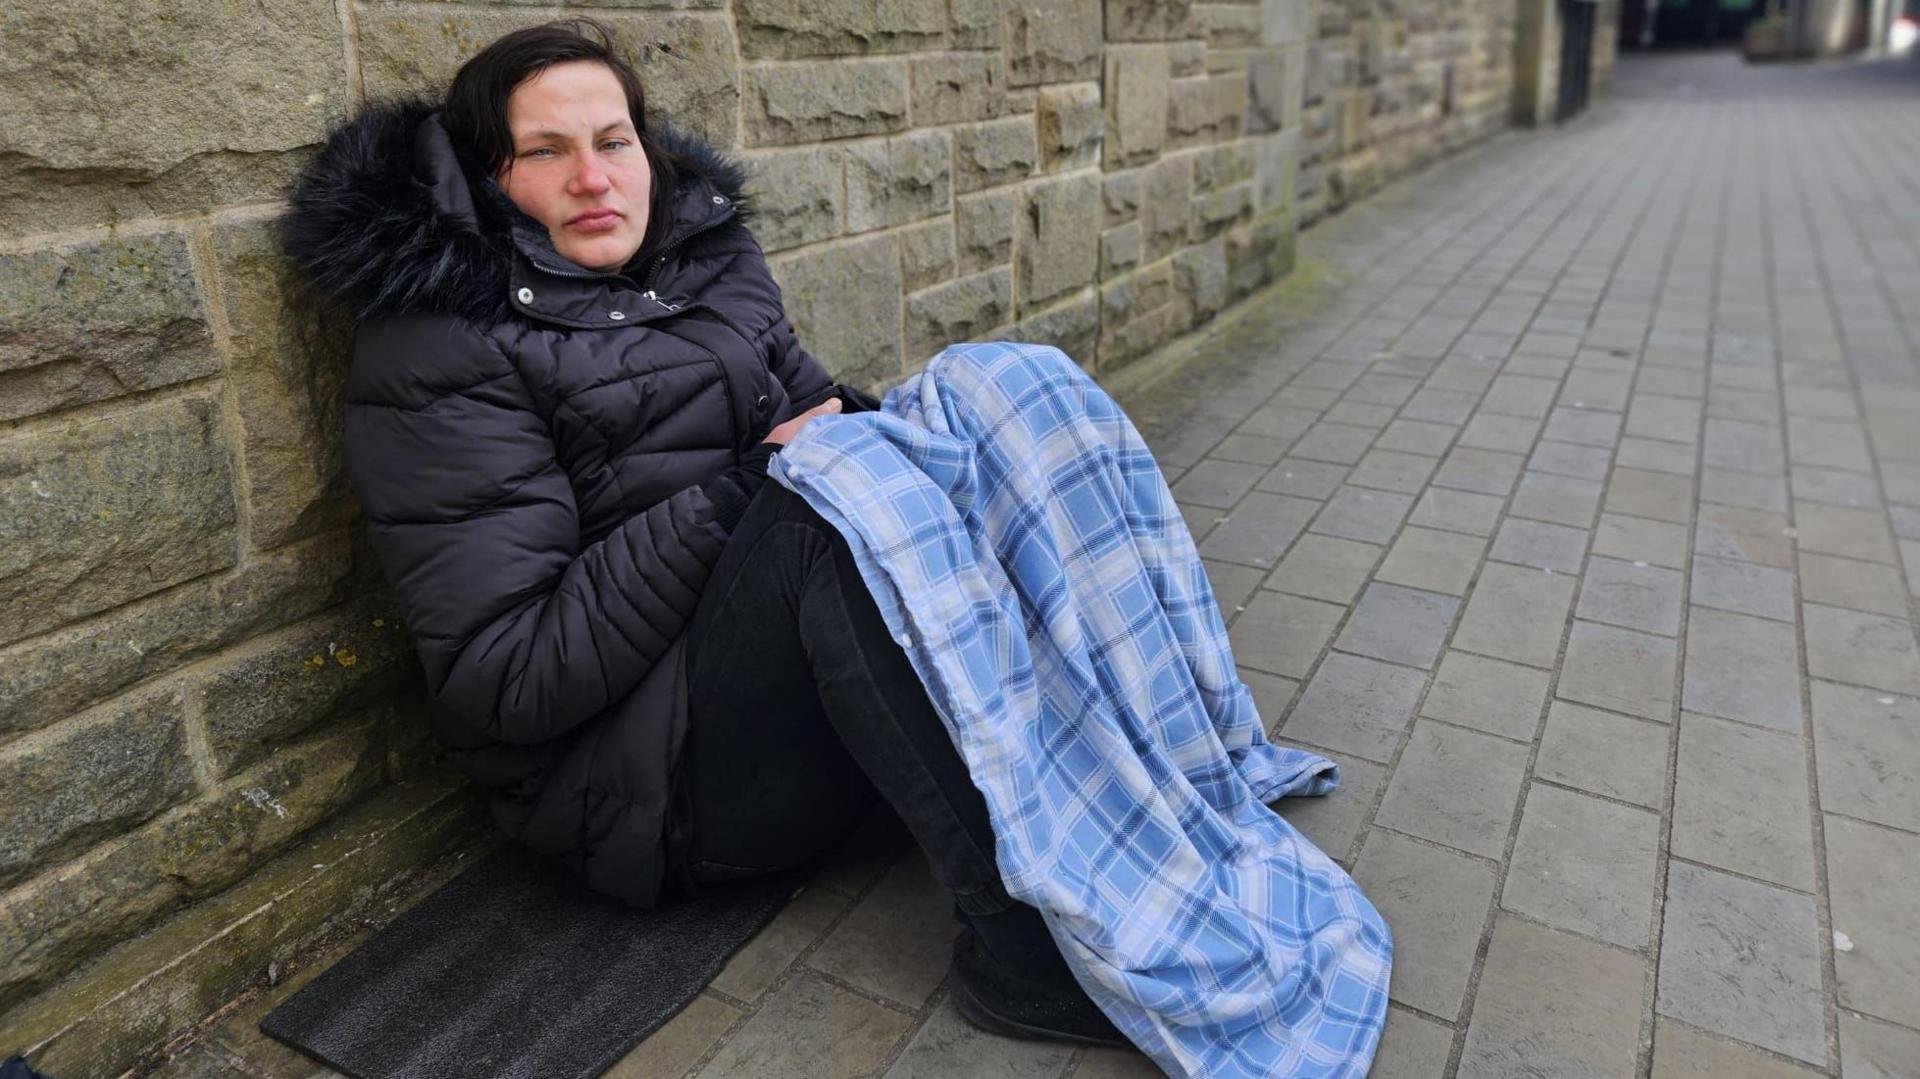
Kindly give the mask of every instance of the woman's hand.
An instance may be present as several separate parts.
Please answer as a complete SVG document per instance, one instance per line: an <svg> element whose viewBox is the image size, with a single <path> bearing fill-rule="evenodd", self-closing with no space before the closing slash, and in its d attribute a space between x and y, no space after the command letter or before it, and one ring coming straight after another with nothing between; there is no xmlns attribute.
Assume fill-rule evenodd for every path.
<svg viewBox="0 0 1920 1079"><path fill-rule="evenodd" d="M812 419L821 415L839 414L843 408L841 400L835 396L797 416L791 418L772 429L765 437L763 441L777 444L783 446L800 433L801 429Z"/></svg>

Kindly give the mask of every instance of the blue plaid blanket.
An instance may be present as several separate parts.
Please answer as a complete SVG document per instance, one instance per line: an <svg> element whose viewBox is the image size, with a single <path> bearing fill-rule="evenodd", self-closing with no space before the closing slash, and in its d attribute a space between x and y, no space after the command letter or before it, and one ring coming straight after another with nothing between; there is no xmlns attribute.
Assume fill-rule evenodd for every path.
<svg viewBox="0 0 1920 1079"><path fill-rule="evenodd" d="M889 628L907 652L989 805L1003 881L1011 895L1040 909L1078 980L1115 1024L1161 1068L1174 1076L1365 1076L1384 1022L1392 947L1388 928L1348 875L1265 804L1286 794L1325 794L1338 779L1330 760L1267 742L1249 692L1236 675L1221 615L1189 533L1150 451L1120 408L1059 350L1025 343L952 346L885 399L882 410L814 421L773 460L773 475L819 510L848 540Z"/></svg>

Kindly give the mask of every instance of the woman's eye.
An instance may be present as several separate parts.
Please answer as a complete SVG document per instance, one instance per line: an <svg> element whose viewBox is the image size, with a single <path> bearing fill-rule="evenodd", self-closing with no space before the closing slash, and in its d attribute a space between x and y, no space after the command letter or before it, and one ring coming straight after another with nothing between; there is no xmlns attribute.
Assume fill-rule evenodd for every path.
<svg viewBox="0 0 1920 1079"><path fill-rule="evenodd" d="M615 139L606 141L602 145L602 149L615 150L624 148L628 145L628 141L623 139Z"/></svg>
<svg viewBox="0 0 1920 1079"><path fill-rule="evenodd" d="M527 152L524 156L531 157L538 157L542 155L551 155L553 151L548 148L537 148Z"/></svg>

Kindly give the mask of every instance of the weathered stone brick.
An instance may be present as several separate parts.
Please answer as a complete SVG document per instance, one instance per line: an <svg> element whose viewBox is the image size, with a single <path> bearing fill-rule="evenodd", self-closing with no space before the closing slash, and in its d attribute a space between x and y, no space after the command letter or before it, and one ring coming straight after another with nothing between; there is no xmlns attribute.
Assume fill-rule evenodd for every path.
<svg viewBox="0 0 1920 1079"><path fill-rule="evenodd" d="M1092 282L1096 275L1101 218L1099 176L1080 174L1034 183L1024 192L1024 206L1015 249L1021 273L1021 304L1035 305Z"/></svg>
<svg viewBox="0 0 1920 1079"><path fill-rule="evenodd" d="M1104 222L1108 227L1138 218L1144 169L1136 169L1128 171L1109 173L1103 179L1103 196Z"/></svg>
<svg viewBox="0 0 1920 1079"><path fill-rule="evenodd" d="M1143 187L1139 213L1145 232L1147 261L1153 261L1165 257L1186 244L1189 231L1189 209L1192 187L1190 161L1184 157L1160 160L1144 170Z"/></svg>
<svg viewBox="0 0 1920 1079"><path fill-rule="evenodd" d="M633 61L648 91L649 123L667 120L723 149L735 145L741 77L732 27L724 12L609 12L599 17L615 31L616 43ZM428 8L369 5L357 14L360 64L367 91L372 97L409 93L439 94L460 64L490 42L508 32L549 20L551 14L540 10L488 10L448 5ZM778 132L783 125L749 109L749 121ZM802 133L796 137L759 139L763 142L796 142L834 136ZM804 89L791 91L796 101L805 99Z"/></svg>
<svg viewBox="0 0 1920 1079"><path fill-rule="evenodd" d="M1109 169L1141 163L1157 155L1165 143L1168 130L1170 80L1169 52L1164 45L1112 46L1106 51L1104 80L1108 127L1105 143L1105 164Z"/></svg>
<svg viewBox="0 0 1920 1079"><path fill-rule="evenodd" d="M930 129L886 139L849 144L847 151L847 231L860 232L904 223L949 211L952 197L949 138L946 131Z"/></svg>
<svg viewBox="0 0 1920 1079"><path fill-rule="evenodd" d="M210 399L196 397L174 400L0 442L0 545L8 572L0 578L0 642L9 642L233 564L235 513L227 453L219 438L217 408Z"/></svg>
<svg viewBox="0 0 1920 1079"><path fill-rule="evenodd" d="M1057 172L1093 165L1099 160L1105 124L1098 83L1082 83L1046 87L1039 92L1037 105L1038 141L1043 172Z"/></svg>
<svg viewBox="0 0 1920 1079"><path fill-rule="evenodd" d="M1302 78L1298 67L1300 52L1293 50L1263 49L1250 52L1247 67L1248 96L1245 131L1249 134L1260 134L1296 126L1299 121Z"/></svg>
<svg viewBox="0 0 1920 1079"><path fill-rule="evenodd" d="M1172 80L1169 104L1169 126L1168 149L1178 149L1215 142L1238 135L1247 105L1247 78L1242 72L1203 77Z"/></svg>
<svg viewBox="0 0 1920 1079"><path fill-rule="evenodd" d="M313 727L403 692L418 674L412 643L390 598L383 594L251 642L235 654L223 656L209 673L197 675L214 774L225 777L263 757L270 748Z"/></svg>
<svg viewBox="0 0 1920 1079"><path fill-rule="evenodd" d="M1260 44L1262 33L1262 13L1258 7L1245 4L1210 3L1195 5L1196 22L1200 23L1210 50L1242 48Z"/></svg>
<svg viewBox="0 0 1920 1079"><path fill-rule="evenodd" d="M1193 0L1105 0L1105 30L1107 39L1115 42L1176 40L1196 36Z"/></svg>
<svg viewBox="0 0 1920 1079"><path fill-rule="evenodd" d="M337 14L327 5L268 7L239 0L217 0L168 11L165 18L137 18L112 0L9 0L0 29L0 148L0 232L27 232L145 215L157 209L176 211L271 195L298 164L296 149L314 142L349 109L344 51ZM102 29L118 25L138 34L116 47L100 48Z"/></svg>
<svg viewBox="0 0 1920 1079"><path fill-rule="evenodd" d="M771 258L771 268L782 289L786 309L804 346L825 363L836 380L866 385L901 374L901 283L897 242L892 234L881 235L805 250Z"/></svg>
<svg viewBox="0 0 1920 1079"><path fill-rule="evenodd" d="M1220 146L1197 151L1192 154L1193 182L1196 190L1215 190L1254 179L1257 169L1257 157L1256 144L1250 140L1237 140Z"/></svg>
<svg viewBox="0 0 1920 1079"><path fill-rule="evenodd" d="M970 273L1011 262L1017 193L1009 188L956 200L956 240L960 273Z"/></svg>
<svg viewBox="0 0 1920 1079"><path fill-rule="evenodd" d="M1001 25L999 0L949 0L948 47L956 49L988 49L997 47L1000 43Z"/></svg>
<svg viewBox="0 0 1920 1079"><path fill-rule="evenodd" d="M1255 212L1263 215L1276 211L1291 210L1299 166L1300 132L1296 129L1284 131L1255 140L1257 160L1255 179Z"/></svg>
<svg viewBox="0 0 1920 1079"><path fill-rule="evenodd" d="M343 312L302 301L301 287L280 252L269 220L222 222L212 234L218 289L229 331L229 376L243 440L252 545L257 549L272 548L348 521L352 511L340 441L345 408L345 385L351 360L352 322Z"/></svg>
<svg viewBox="0 0 1920 1079"><path fill-rule="evenodd" d="M746 134L749 142L758 145L803 142L898 131L907 127L909 90L906 62L901 60L834 60L748 67L742 75L747 103Z"/></svg>
<svg viewBox="0 0 1920 1079"><path fill-rule="evenodd" d="M1270 219L1256 221L1250 226L1236 229L1229 233L1227 258L1231 271L1231 299L1238 300L1267 284L1283 277L1292 269L1294 259L1295 229L1292 220Z"/></svg>
<svg viewBox="0 0 1920 1079"><path fill-rule="evenodd" d="M1081 366L1091 369L1096 360L1099 323L1098 297L1093 288L1089 288L1024 319L1012 327L999 339L1047 344L1059 348Z"/></svg>
<svg viewBox="0 0 1920 1079"><path fill-rule="evenodd" d="M939 125L991 119L1000 115L1005 98L1004 74L998 54L972 53L948 53L912 59L910 67L912 117L916 126Z"/></svg>
<svg viewBox="0 0 1920 1079"><path fill-rule="evenodd" d="M903 288L915 291L954 277L956 263L954 218L943 217L901 230L896 235L899 246Z"/></svg>
<svg viewBox="0 0 1920 1079"><path fill-rule="evenodd" d="M1310 31L1312 15L1308 0L1261 0L1261 43L1269 45L1293 44L1305 41Z"/></svg>
<svg viewBox="0 0 1920 1079"><path fill-rule="evenodd" d="M908 51L939 46L947 26L947 12L944 0L736 0L734 10L740 33L742 53L749 58L783 58Z"/></svg>
<svg viewBox="0 0 1920 1079"><path fill-rule="evenodd" d="M1010 268L1002 267L946 283L906 297L907 353L910 365L923 362L950 344L973 340L1008 321L1012 307L1012 274Z"/></svg>
<svg viewBox="0 0 1920 1079"><path fill-rule="evenodd" d="M1185 77L1205 73L1207 50L1204 42L1195 40L1178 40L1166 43L1163 47L1168 51L1171 77Z"/></svg>
<svg viewBox="0 0 1920 1079"><path fill-rule="evenodd" d="M953 129L954 151L954 191L965 193L1022 179L1032 175L1038 155L1034 120L1025 116L1015 116Z"/></svg>
<svg viewBox="0 0 1920 1079"><path fill-rule="evenodd" d="M751 177L747 188L755 214L752 224L755 237L766 251L776 251L834 237L844 231L845 187L843 176L843 149L839 144L786 150L755 151L742 154L740 159Z"/></svg>
<svg viewBox="0 0 1920 1079"><path fill-rule="evenodd" d="M36 991L110 945L133 934L182 901L201 898L222 889L379 783L383 776L384 732L399 724L425 730L425 719L413 711L385 709L322 736L286 747L212 796L194 799L70 863L52 868L0 900L0 1011Z"/></svg>
<svg viewBox="0 0 1920 1079"><path fill-rule="evenodd" d="M1253 209L1253 185L1248 182L1199 194L1192 200L1191 241L1197 243L1216 237L1232 225L1251 217Z"/></svg>
<svg viewBox="0 0 1920 1079"><path fill-rule="evenodd" d="M1175 298L1172 262L1163 260L1103 284L1100 289L1102 322L1112 324L1118 324L1168 304Z"/></svg>
<svg viewBox="0 0 1920 1079"><path fill-rule="evenodd" d="M1172 256L1175 292L1191 304L1191 312L1187 320L1188 325L1193 325L1216 313L1225 307L1229 299L1228 267L1225 237L1217 237L1209 241L1186 248Z"/></svg>
<svg viewBox="0 0 1920 1079"><path fill-rule="evenodd" d="M1098 78L1102 43L1101 0L1005 0L1006 46L1009 85L1020 86Z"/></svg>
<svg viewBox="0 0 1920 1079"><path fill-rule="evenodd" d="M202 377L219 371L220 365L184 238L174 233L0 256L0 420L8 420Z"/></svg>
<svg viewBox="0 0 1920 1079"><path fill-rule="evenodd" d="M1143 251L1143 229L1137 220L1102 232L1100 277L1105 280L1123 271L1138 265Z"/></svg>
<svg viewBox="0 0 1920 1079"><path fill-rule="evenodd" d="M371 560L356 566L347 531L340 530L256 558L234 573L205 578L119 608L80 625L28 640L0 653L0 742L13 733L42 727L155 674L164 672L256 633L318 611L371 584Z"/></svg>
<svg viewBox="0 0 1920 1079"><path fill-rule="evenodd" d="M0 890L9 887L53 861L62 860L147 819L190 794L194 788L193 769L187 754L182 698L176 689L169 688L110 705L49 731L43 736L0 750L0 789L7 792L8 811L0 819Z"/></svg>

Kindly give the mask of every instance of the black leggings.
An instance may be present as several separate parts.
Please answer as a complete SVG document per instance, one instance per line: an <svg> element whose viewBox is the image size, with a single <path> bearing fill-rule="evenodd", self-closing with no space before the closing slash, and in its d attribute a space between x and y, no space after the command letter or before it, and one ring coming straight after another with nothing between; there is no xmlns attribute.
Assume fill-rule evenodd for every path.
<svg viewBox="0 0 1920 1079"><path fill-rule="evenodd" d="M828 849L858 821L877 790L897 812L928 856L933 874L968 914L996 914L1014 905L1000 882L987 807L901 647L892 639L845 542L804 500L770 479L755 497L708 581L688 633L690 728L680 775L690 829L685 869L695 882L713 882L798 866Z"/></svg>

